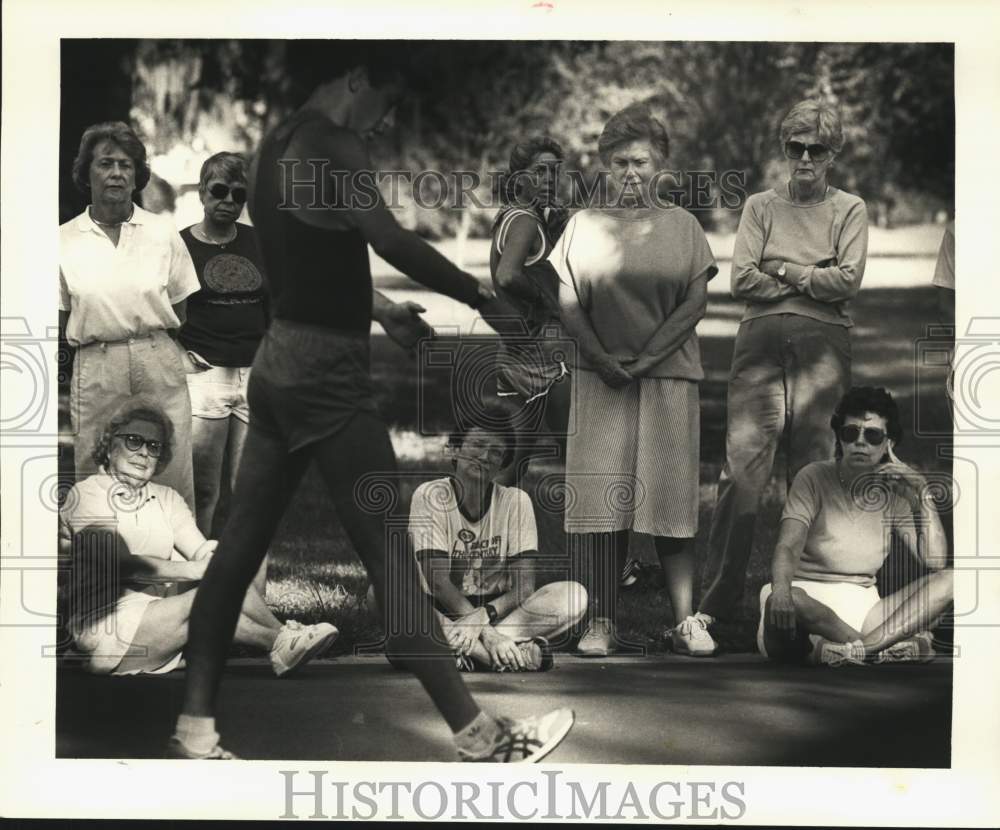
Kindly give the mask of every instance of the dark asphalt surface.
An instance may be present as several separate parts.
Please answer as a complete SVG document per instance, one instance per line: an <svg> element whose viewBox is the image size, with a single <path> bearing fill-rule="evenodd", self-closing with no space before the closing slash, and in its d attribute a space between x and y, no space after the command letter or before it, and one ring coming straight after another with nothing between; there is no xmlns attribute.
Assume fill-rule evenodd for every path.
<svg viewBox="0 0 1000 830"><path fill-rule="evenodd" d="M544 674L466 674L471 692L487 711L512 716L542 712L558 706L571 706L577 714L576 726L548 760L558 763L891 767L949 767L950 757L952 666L947 660L928 665L865 666L836 669L772 666L756 655L731 655L707 661L675 656L592 660L557 655L556 669ZM311 663L290 679L276 680L264 659L231 662L222 687L218 722L225 746L247 759L377 761L455 761L449 731L412 674L394 670L380 657L353 657ZM59 668L57 684L57 758L157 758L174 725L183 690L183 670L159 677L95 677L66 666Z"/></svg>

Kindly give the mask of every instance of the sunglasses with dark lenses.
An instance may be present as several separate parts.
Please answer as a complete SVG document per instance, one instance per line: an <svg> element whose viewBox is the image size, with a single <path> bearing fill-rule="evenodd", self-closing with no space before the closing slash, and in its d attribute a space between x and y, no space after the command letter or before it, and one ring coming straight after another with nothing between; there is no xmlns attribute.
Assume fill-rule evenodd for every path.
<svg viewBox="0 0 1000 830"><path fill-rule="evenodd" d="M147 439L140 435L136 434L116 434L116 437L121 438L126 448L132 452L138 452L144 444L150 456L154 458L158 458L162 455L164 446L162 441L151 439Z"/></svg>
<svg viewBox="0 0 1000 830"><path fill-rule="evenodd" d="M806 151L808 151L810 159L817 162L825 161L830 156L831 152L830 148L822 144L806 144L796 141L787 141L784 146L784 152L787 158L795 160L801 159Z"/></svg>
<svg viewBox="0 0 1000 830"><path fill-rule="evenodd" d="M865 442L869 445L876 446L882 443L886 439L886 434L885 430L878 428L866 428L862 429L856 426L850 425L846 425L841 428L839 434L840 438L843 443L850 444L856 442L859 436L863 434Z"/></svg>
<svg viewBox="0 0 1000 830"><path fill-rule="evenodd" d="M234 203L245 203L247 199L247 189L244 187L237 187L231 188L223 183L217 183L208 188L208 192L215 198L220 200L225 199L231 192Z"/></svg>

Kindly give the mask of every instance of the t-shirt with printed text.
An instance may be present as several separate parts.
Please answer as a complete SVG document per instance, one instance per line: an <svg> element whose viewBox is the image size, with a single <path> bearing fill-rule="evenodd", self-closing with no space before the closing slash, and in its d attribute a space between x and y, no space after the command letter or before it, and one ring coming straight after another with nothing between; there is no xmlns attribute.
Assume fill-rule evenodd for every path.
<svg viewBox="0 0 1000 830"><path fill-rule="evenodd" d="M521 489L493 484L488 509L478 521L470 521L459 509L452 479L448 477L426 482L418 487L412 497L409 520L409 529L415 553L426 551L442 551L448 554L451 581L466 596L492 596L510 590L509 560L523 553L537 550L537 529L530 497Z"/></svg>

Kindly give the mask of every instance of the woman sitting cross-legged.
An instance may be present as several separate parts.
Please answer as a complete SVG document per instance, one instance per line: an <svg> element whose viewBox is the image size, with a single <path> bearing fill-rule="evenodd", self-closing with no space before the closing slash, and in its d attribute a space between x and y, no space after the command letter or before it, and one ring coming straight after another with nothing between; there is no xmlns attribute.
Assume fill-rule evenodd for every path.
<svg viewBox="0 0 1000 830"><path fill-rule="evenodd" d="M535 560L538 555L538 540L533 505L524 490L500 485L493 480L513 455L513 430L500 410L485 412L485 426L458 430L450 435L448 445L455 469L452 475L422 484L413 494L409 522L410 533L444 637L456 655L459 669L472 670L479 666L499 671L538 671L552 667L547 641L563 633L582 618L587 608L587 592L580 583L559 580L535 589Z"/></svg>
<svg viewBox="0 0 1000 830"><path fill-rule="evenodd" d="M948 555L946 538L925 478L895 457L893 450L902 437L899 411L891 395L882 388L854 387L839 401L830 423L836 437L836 458L806 465L796 477L788 493L772 565L772 582L762 587L758 647L769 658L781 661L801 660L834 666L847 663L925 661L935 656L930 632L953 599L952 570L945 567ZM889 596L880 597L875 585L876 573L889 553L889 531L930 571Z"/></svg>
<svg viewBox="0 0 1000 830"><path fill-rule="evenodd" d="M72 563L72 588L68 620L76 647L88 657L86 669L98 674L163 674L177 667L188 639L188 623L196 589L180 593L178 583L195 583L201 580L217 543L203 537L188 506L175 490L149 480L171 461L174 426L158 406L137 398L123 404L98 434L93 456L100 471L79 482L68 492L60 513L60 554ZM282 676L326 649L337 638L338 630L327 622L312 626L279 622L252 585L244 598L235 641L268 650L275 675Z"/></svg>

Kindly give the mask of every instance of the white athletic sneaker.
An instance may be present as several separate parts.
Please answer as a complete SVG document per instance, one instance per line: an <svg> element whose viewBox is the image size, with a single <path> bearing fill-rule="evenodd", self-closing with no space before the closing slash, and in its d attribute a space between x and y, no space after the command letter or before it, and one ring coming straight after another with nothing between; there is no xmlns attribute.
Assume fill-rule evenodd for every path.
<svg viewBox="0 0 1000 830"><path fill-rule="evenodd" d="M532 716L517 721L506 718L497 718L499 729L494 746L481 754L475 754L459 749L460 760L471 762L534 763L539 761L556 748L572 727L575 717L573 710L563 707L540 716Z"/></svg>
<svg viewBox="0 0 1000 830"><path fill-rule="evenodd" d="M706 618L702 615L687 616L679 625L667 631L673 650L677 653L699 657L713 655L717 649L717 644L708 632Z"/></svg>
<svg viewBox="0 0 1000 830"><path fill-rule="evenodd" d="M205 760L240 760L238 756L224 749L218 743L206 754L197 754L185 746L178 737L174 736L169 740L164 757L170 759Z"/></svg>
<svg viewBox="0 0 1000 830"><path fill-rule="evenodd" d="M281 677L286 676L301 665L325 651L340 635L336 627L328 623L305 626L291 619L283 627L277 636L270 653L271 665L276 676Z"/></svg>
<svg viewBox="0 0 1000 830"><path fill-rule="evenodd" d="M518 647L525 661L525 669L508 668L502 665L494 667L494 672L511 672L524 671L533 672L550 670L554 664L554 660L549 642L546 638L539 636L529 641L519 643Z"/></svg>
<svg viewBox="0 0 1000 830"><path fill-rule="evenodd" d="M615 627L611 620L605 617L597 617L590 624L578 642L576 652L579 656L594 657L604 657L610 655L618 651Z"/></svg>
<svg viewBox="0 0 1000 830"><path fill-rule="evenodd" d="M936 652L933 646L933 639L930 632L925 631L919 633L908 639L898 642L878 654L875 661L880 664L889 663L906 662L927 663L934 659Z"/></svg>
<svg viewBox="0 0 1000 830"><path fill-rule="evenodd" d="M830 667L838 667L849 664L858 665L865 665L865 652L863 642L859 640L851 643L834 643L825 641L821 641L819 652L819 662Z"/></svg>

